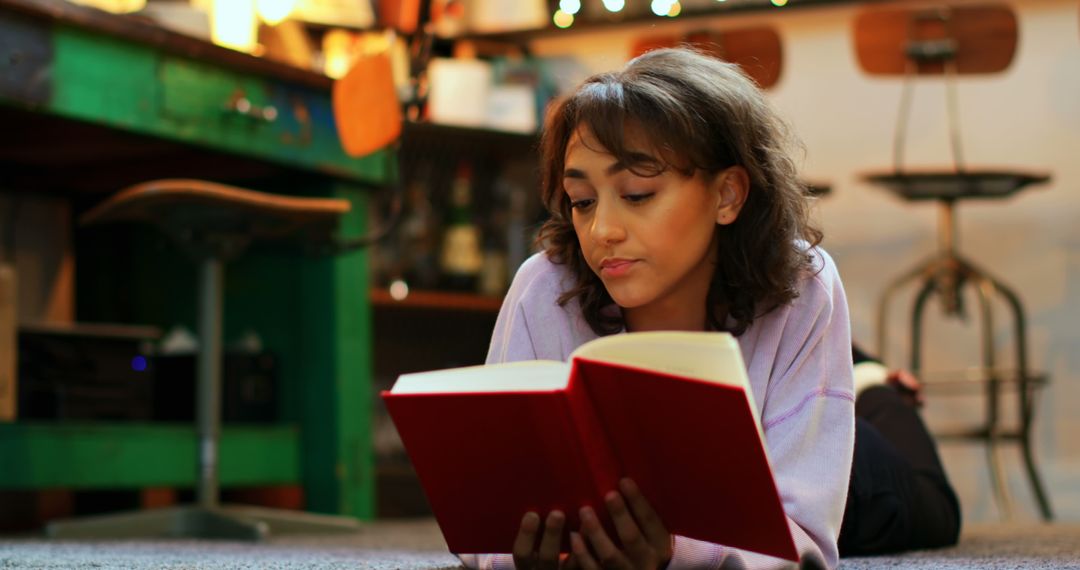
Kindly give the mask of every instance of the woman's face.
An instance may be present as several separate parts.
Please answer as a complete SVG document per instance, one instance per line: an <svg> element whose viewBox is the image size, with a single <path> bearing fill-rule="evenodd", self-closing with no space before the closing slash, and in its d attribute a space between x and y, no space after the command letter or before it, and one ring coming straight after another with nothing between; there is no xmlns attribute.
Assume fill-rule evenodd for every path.
<svg viewBox="0 0 1080 570"><path fill-rule="evenodd" d="M584 256L591 269L599 276L613 300L625 310L667 311L689 306L702 310L715 264L715 229L717 224L733 222L746 193L733 202L724 188L730 169L709 179L700 172L688 178L670 167L657 176L647 177L635 174L600 145L587 127L579 127L567 144L563 185L572 207L572 221ZM627 128L627 147L639 155L654 156L643 133Z"/></svg>

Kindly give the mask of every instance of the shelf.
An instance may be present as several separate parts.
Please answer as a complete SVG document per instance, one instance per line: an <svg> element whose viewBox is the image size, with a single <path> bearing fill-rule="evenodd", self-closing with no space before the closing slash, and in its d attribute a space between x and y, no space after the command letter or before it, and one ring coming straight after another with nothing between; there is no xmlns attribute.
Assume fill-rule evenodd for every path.
<svg viewBox="0 0 1080 570"><path fill-rule="evenodd" d="M427 309L456 311L497 313L500 309L502 304L502 298L465 293L434 291L410 291L407 297L402 300L394 299L386 289L373 289L370 298L373 308L381 308Z"/></svg>
<svg viewBox="0 0 1080 570"><path fill-rule="evenodd" d="M481 128L476 128L425 122L406 122L403 129L402 146L411 152L439 150L451 150L455 153L475 158L479 157L501 159L536 155L539 143L539 133L522 133Z"/></svg>
<svg viewBox="0 0 1080 570"><path fill-rule="evenodd" d="M481 33L469 33L446 40L486 40L502 42L523 43L535 39L556 37L554 36L608 30L624 26L649 24L653 25L664 24L677 25L688 20L738 15L769 11L788 13L795 10L842 4L854 4L857 0L799 0L781 8L773 5L769 0L756 0L749 2L731 2L703 8L686 9L676 18L657 16L649 10L632 15L612 14L603 19L577 18L571 28L561 29L549 24L542 28L503 32Z"/></svg>
<svg viewBox="0 0 1080 570"><path fill-rule="evenodd" d="M4 466L0 471L0 488L45 488L49 487L104 488L159 486L194 486L196 482L197 435L193 426L186 424L59 422L0 423L0 453ZM299 429L292 425L223 427L221 432L219 477L222 486L277 484L294 484L300 482Z"/></svg>

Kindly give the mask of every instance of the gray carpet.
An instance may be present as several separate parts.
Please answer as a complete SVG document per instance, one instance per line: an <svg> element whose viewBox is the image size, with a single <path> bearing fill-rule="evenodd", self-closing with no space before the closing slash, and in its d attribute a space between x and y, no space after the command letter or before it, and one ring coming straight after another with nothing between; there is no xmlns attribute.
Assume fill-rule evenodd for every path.
<svg viewBox="0 0 1080 570"><path fill-rule="evenodd" d="M436 526L430 519L406 522L385 522L367 526L362 533L347 536L277 537L264 544L185 540L122 542L55 542L38 539L0 539L0 568L44 568L227 569L307 569L311 568L430 569L457 568L457 559L448 553ZM1080 523L1060 523L1052 525L978 525L965 529L961 544L953 548L885 557L846 559L840 564L843 569L886 568L924 568L947 569L972 568L1013 569L1080 568Z"/></svg>

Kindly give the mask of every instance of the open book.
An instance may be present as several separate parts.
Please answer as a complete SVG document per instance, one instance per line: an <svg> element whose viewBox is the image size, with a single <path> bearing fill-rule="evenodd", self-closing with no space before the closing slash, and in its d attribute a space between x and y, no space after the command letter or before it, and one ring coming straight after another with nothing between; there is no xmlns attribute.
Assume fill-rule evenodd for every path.
<svg viewBox="0 0 1080 570"><path fill-rule="evenodd" d="M797 554L772 474L757 413L737 342L727 333L654 332L608 336L586 343L573 353L570 362L536 361L470 367L403 375L382 397L409 454L451 553L509 553L524 513L531 510L543 517L554 508L564 511L568 519L562 550L569 551L568 531L579 529L578 508L593 505L611 538L618 540L602 498L623 477L633 478L671 533L797 561Z"/></svg>

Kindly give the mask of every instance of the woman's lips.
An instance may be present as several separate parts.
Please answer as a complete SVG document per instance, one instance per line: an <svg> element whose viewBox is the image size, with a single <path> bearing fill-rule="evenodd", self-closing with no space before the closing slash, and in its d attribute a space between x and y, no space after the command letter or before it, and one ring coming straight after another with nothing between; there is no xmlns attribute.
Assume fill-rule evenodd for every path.
<svg viewBox="0 0 1080 570"><path fill-rule="evenodd" d="M619 277L624 275L632 269L636 263L636 260L626 259L606 259L601 262L601 275L605 277Z"/></svg>

